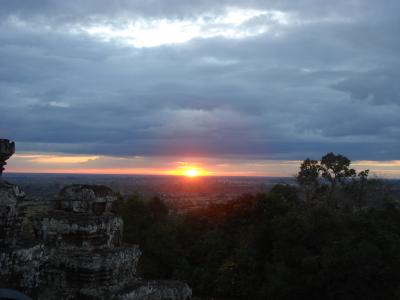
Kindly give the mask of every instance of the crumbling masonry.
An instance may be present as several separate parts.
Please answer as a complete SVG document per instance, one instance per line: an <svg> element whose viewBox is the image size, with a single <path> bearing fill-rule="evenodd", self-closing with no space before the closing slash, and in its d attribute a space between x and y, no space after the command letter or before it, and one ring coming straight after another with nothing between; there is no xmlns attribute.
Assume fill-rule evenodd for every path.
<svg viewBox="0 0 400 300"><path fill-rule="evenodd" d="M41 300L54 299L122 299L126 300L143 299L169 299L185 300L191 298L191 290L186 283L175 281L146 281L139 278L136 269L141 253L138 245L126 245L122 243L123 220L112 212L112 206L116 198L112 190L105 186L85 185L73 185L63 188L53 207L49 207L43 212L30 216L30 223L35 236L35 242L27 242L20 237L25 216L24 195L17 186L2 180L1 174L6 161L15 151L15 143L0 138L0 287L14 288L24 292L33 298Z"/></svg>

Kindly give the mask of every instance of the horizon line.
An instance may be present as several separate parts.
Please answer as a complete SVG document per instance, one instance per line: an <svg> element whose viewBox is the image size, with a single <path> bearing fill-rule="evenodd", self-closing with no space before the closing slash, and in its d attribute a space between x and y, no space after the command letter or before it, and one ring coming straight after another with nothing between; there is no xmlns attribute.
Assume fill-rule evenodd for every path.
<svg viewBox="0 0 400 300"><path fill-rule="evenodd" d="M151 176L174 177L181 177L186 178L186 175L172 174L154 174L132 173L98 173L80 172L82 173L76 172L40 172L30 171L32 172L24 171L9 171L3 173L3 176L9 174L32 174L32 175L36 174L41 175L39 174L48 175L104 175L137 176ZM209 174L205 175L199 175L195 178L206 177L245 177L276 178L293 178L293 176L261 175L218 175Z"/></svg>

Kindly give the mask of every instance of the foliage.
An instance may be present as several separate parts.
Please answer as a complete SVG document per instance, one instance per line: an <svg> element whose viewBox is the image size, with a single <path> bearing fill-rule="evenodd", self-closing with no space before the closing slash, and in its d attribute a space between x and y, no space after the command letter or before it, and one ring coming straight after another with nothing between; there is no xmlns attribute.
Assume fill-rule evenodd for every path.
<svg viewBox="0 0 400 300"><path fill-rule="evenodd" d="M336 188L337 184L344 184L346 179L355 176L356 173L354 169L350 168L351 161L346 157L340 154L336 155L331 152L321 157L320 168L322 173L322 177L328 182L330 186L328 195L327 199L328 205L332 205L331 201ZM336 200L333 204L336 208L337 205Z"/></svg>
<svg viewBox="0 0 400 300"><path fill-rule="evenodd" d="M360 299L400 299L400 212L397 199L387 198L379 205L361 206L357 204L351 207L324 205L327 195L315 194L315 202L301 201L300 193L295 187L287 185L276 185L267 194L245 195L225 204L216 204L182 216L168 215L166 207L160 199L145 200L135 195L126 200L119 200L116 208L125 220L125 237L126 241L140 244L143 251L142 272L145 277L179 279L188 282L196 295L227 299L341 299L345 300ZM318 181L324 172L333 172L330 176L335 177L341 188L339 195L360 195L369 189L368 173L354 176L349 167L351 163L324 160L322 164L307 161L301 174L311 173L310 178L303 177L308 186L321 183L315 181L315 166L320 165L326 170L318 169ZM344 180L351 175L352 181Z"/></svg>
<svg viewBox="0 0 400 300"><path fill-rule="evenodd" d="M365 188L368 180L369 170L364 170L358 173L358 180L356 177L357 173L351 166L351 160L340 154L335 154L331 152L323 156L320 161L307 159L301 164L300 169L296 177L298 184L302 189L307 202L312 202L316 200L324 200L327 206L337 208L339 204L335 193L338 189L338 185L347 188L347 192L351 191L354 202L361 206L365 195ZM352 189L349 189L349 181L353 184Z"/></svg>
<svg viewBox="0 0 400 300"><path fill-rule="evenodd" d="M300 186L304 189L307 202L311 201L315 199L320 186L319 178L320 176L320 167L317 160L312 160L308 158L303 161L300 167L300 170L296 178Z"/></svg>

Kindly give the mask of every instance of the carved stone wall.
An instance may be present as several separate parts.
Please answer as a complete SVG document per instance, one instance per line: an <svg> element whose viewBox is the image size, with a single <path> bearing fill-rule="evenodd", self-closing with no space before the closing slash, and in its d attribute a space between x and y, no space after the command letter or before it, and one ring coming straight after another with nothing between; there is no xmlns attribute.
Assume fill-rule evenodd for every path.
<svg viewBox="0 0 400 300"><path fill-rule="evenodd" d="M191 298L191 290L187 284L176 281L144 281L137 275L137 266L141 253L138 245L126 245L122 243L123 221L111 211L116 197L112 190L105 186L89 185L71 185L62 189L52 208L47 207L43 213L31 213L36 209L30 209L29 220L24 219L24 211L33 205L23 205L22 199L24 195L16 186L1 180L0 185L0 287L15 288L39 300L51 300L94 299L98 300L119 299L132 300L145 299L186 300ZM14 152L14 144L0 138L0 169L4 166L6 161ZM36 238L29 243L20 239L22 224L29 224Z"/></svg>
<svg viewBox="0 0 400 300"><path fill-rule="evenodd" d="M23 218L23 211L20 210L19 205L24 195L19 189L18 186L3 182L0 186L0 247L15 246L19 238L21 230L21 226Z"/></svg>
<svg viewBox="0 0 400 300"><path fill-rule="evenodd" d="M46 249L42 243L21 241L20 237L24 215L24 208L21 204L23 200L24 194L17 186L5 181L1 178L3 167L6 163L5 162L14 152L14 143L4 139L0 139L0 287L16 288L33 295L40 285L42 276L42 272L44 265L48 258Z"/></svg>

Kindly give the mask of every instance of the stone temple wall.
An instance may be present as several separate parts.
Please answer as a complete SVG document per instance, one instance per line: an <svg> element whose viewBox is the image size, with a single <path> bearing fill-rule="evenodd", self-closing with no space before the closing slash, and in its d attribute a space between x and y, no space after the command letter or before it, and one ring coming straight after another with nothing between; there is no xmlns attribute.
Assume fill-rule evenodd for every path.
<svg viewBox="0 0 400 300"><path fill-rule="evenodd" d="M20 237L25 214L24 207L20 204L23 202L24 194L17 186L3 180L1 176L4 169L5 161L15 152L15 144L7 140L0 139L0 288L14 288L22 290L34 296L39 287L42 272L44 265L48 258L45 246L39 242L30 242L22 241Z"/></svg>
<svg viewBox="0 0 400 300"><path fill-rule="evenodd" d="M122 244L123 228L123 220L112 212L112 207L116 197L112 190L105 186L87 185L70 185L61 190L59 197L53 201L54 205L39 212L29 214L29 221L26 221L25 211L28 206L24 205L23 194L18 187L0 180L0 287L17 289L36 299L42 300L55 299L59 300L86 299L123 299L127 300L144 299L186 300L191 298L192 291L187 284L177 281L150 281L142 280L137 273L137 266L141 253L138 245ZM7 140L0 140L0 167L5 166L5 160L12 155L15 146ZM21 238L22 224L30 224L30 228L35 238L28 242Z"/></svg>

